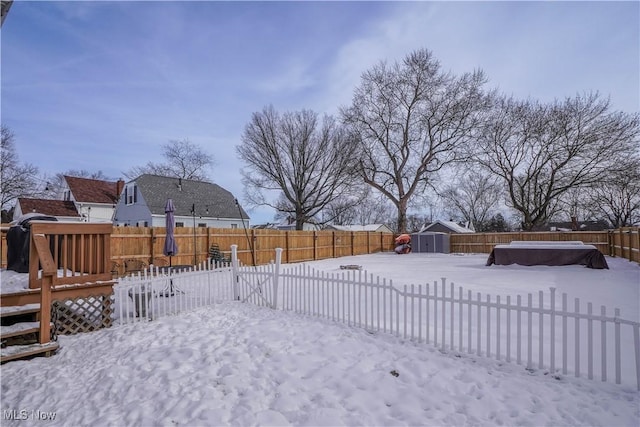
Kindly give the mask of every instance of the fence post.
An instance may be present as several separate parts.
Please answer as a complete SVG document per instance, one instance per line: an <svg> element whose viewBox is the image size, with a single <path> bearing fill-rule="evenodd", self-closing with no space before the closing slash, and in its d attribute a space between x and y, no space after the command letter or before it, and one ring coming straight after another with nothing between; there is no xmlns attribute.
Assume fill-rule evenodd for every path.
<svg viewBox="0 0 640 427"><path fill-rule="evenodd" d="M273 281L273 294L272 309L277 309L278 291L279 279L280 267L282 255L282 248L276 248L276 252L275 267Z"/></svg>
<svg viewBox="0 0 640 427"><path fill-rule="evenodd" d="M624 236L623 231L621 226L618 230L619 230L620 248L620 257L624 258Z"/></svg>
<svg viewBox="0 0 640 427"><path fill-rule="evenodd" d="M238 283L239 278L238 271L238 267L237 250L238 246L234 244L235 245L231 245L232 259L233 281L233 299L236 301L240 300L239 294Z"/></svg>
<svg viewBox="0 0 640 427"><path fill-rule="evenodd" d="M291 258L290 257L290 248L289 235L289 231L285 231L285 240L286 258L287 262L290 262Z"/></svg>
<svg viewBox="0 0 640 427"><path fill-rule="evenodd" d="M317 230L316 232L314 229L312 239L313 237L313 260L317 260ZM276 254L278 254L278 250L281 248L276 248Z"/></svg>
<svg viewBox="0 0 640 427"><path fill-rule="evenodd" d="M640 264L640 228L636 227L635 230L635 236L636 234L635 243L636 241L635 249L637 249L638 256L636 261ZM633 229L631 229L631 236L633 236ZM634 257L632 255L632 261ZM632 247L632 252L634 248Z"/></svg>
<svg viewBox="0 0 640 427"><path fill-rule="evenodd" d="M354 232L352 231L350 232L351 248L351 254L353 257L354 253Z"/></svg>
<svg viewBox="0 0 640 427"><path fill-rule="evenodd" d="M332 257L335 258L336 256L336 242L335 231L332 231Z"/></svg>

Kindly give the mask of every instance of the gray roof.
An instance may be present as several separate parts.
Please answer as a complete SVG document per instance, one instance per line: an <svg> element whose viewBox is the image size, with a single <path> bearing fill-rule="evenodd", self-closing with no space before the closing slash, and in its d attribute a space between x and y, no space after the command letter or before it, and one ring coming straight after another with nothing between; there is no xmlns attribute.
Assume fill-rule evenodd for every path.
<svg viewBox="0 0 640 427"><path fill-rule="evenodd" d="M195 203L195 211L197 216L216 218L240 218L240 210L244 219L250 218L242 207L237 207L233 194L216 184L200 181L145 174L131 181L136 183L138 190L146 202L152 214L165 216L164 208L168 198L172 198L175 208L174 215L191 216L192 207Z"/></svg>

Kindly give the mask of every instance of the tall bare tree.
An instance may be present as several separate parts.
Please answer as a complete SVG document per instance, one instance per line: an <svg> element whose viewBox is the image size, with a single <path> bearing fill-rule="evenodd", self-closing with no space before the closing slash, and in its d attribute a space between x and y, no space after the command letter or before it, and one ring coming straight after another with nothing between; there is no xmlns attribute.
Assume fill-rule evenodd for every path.
<svg viewBox="0 0 640 427"><path fill-rule="evenodd" d="M281 212L288 212L295 218L297 230L301 230L304 224L322 211L329 203L333 202L349 191L349 187L356 178L353 173L355 153L355 146L338 122L332 116L325 116L320 120L317 113L307 110L280 114L271 105L253 114L250 122L246 125L241 143L237 148L238 156L248 165L242 172L248 190L246 196L252 204L270 206ZM263 192L272 190L281 192L282 198L271 202Z"/></svg>
<svg viewBox="0 0 640 427"><path fill-rule="evenodd" d="M463 220L473 224L475 231L483 231L485 225L492 215L496 214L496 208L503 198L503 190L498 181L498 178L490 174L471 169L466 171L454 184L447 185L440 193L441 198L442 198L449 213L453 216L460 216Z"/></svg>
<svg viewBox="0 0 640 427"><path fill-rule="evenodd" d="M613 171L609 177L598 185L596 185L589 189L587 199L592 207L596 207L598 212L606 218L614 228L629 226L636 224L640 222L640 159L630 159L626 164L625 170Z"/></svg>
<svg viewBox="0 0 640 427"><path fill-rule="evenodd" d="M214 157L201 147L191 142L187 139L180 140L171 140L162 146L163 155L165 162L159 163L149 162L143 166L137 166L130 169L123 175L130 180L142 174L152 174L164 176L203 181L210 181L209 172L210 168L215 164Z"/></svg>
<svg viewBox="0 0 640 427"><path fill-rule="evenodd" d="M560 199L568 190L602 182L611 171L621 170L621 159L636 155L640 121L638 115L611 111L608 99L603 99L596 92L546 104L530 100L522 101L504 97L497 101L484 130L478 137L478 159L481 165L500 178L507 188L507 203L521 214L521 227L525 230L530 230L537 225L543 224L561 208Z"/></svg>
<svg viewBox="0 0 640 427"><path fill-rule="evenodd" d="M360 86L356 88L351 105L341 111L343 119L360 143L360 159L358 170L365 182L386 196L398 210L397 229L405 233L407 225L407 209L412 196L423 191L437 173L450 163L463 159L461 147L470 142L480 119L479 113L487 103L481 88L486 80L482 71L475 71L458 77L449 72L445 72L429 50L421 49L407 55L402 62L389 65L384 61L362 74Z"/></svg>
<svg viewBox="0 0 640 427"><path fill-rule="evenodd" d="M6 126L2 125L1 130L0 173L0 184L1 204L0 208L4 210L8 209L18 197L28 196L32 196L38 193L39 181L38 176L38 168L28 163L21 163L15 149L14 142L15 136L11 130Z"/></svg>

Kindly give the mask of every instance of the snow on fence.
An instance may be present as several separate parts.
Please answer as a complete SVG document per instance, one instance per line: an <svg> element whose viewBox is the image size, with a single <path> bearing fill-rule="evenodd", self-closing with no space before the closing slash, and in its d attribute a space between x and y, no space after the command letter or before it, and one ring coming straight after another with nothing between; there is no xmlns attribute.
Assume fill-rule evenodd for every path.
<svg viewBox="0 0 640 427"><path fill-rule="evenodd" d="M191 310L199 307L212 305L218 302L226 300L230 301L234 298L233 287L233 270L231 266L222 264L210 265L206 262L194 268L187 268L176 270L164 268L158 268L131 276L120 278L118 283L114 287L114 317L117 324L124 324L144 320L150 320Z"/></svg>

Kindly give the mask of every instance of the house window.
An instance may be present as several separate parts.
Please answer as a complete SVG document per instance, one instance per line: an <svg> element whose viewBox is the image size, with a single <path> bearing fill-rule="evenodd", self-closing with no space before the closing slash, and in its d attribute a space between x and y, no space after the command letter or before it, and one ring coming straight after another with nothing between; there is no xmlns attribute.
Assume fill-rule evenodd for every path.
<svg viewBox="0 0 640 427"><path fill-rule="evenodd" d="M237 229L238 227L238 225L234 223L232 225L231 223L231 228L233 229Z"/></svg>
<svg viewBox="0 0 640 427"><path fill-rule="evenodd" d="M125 204L128 205L135 204L137 201L137 188L136 184L126 185L124 194Z"/></svg>
<svg viewBox="0 0 640 427"><path fill-rule="evenodd" d="M176 222L175 225L177 227L184 227L184 223L182 222Z"/></svg>
<svg viewBox="0 0 640 427"><path fill-rule="evenodd" d="M206 228L207 226L207 224L205 223L198 223L198 227Z"/></svg>
<svg viewBox="0 0 640 427"><path fill-rule="evenodd" d="M63 195L63 200L65 201L69 201L71 200L70 195L70 190L66 189L68 190L64 190Z"/></svg>

